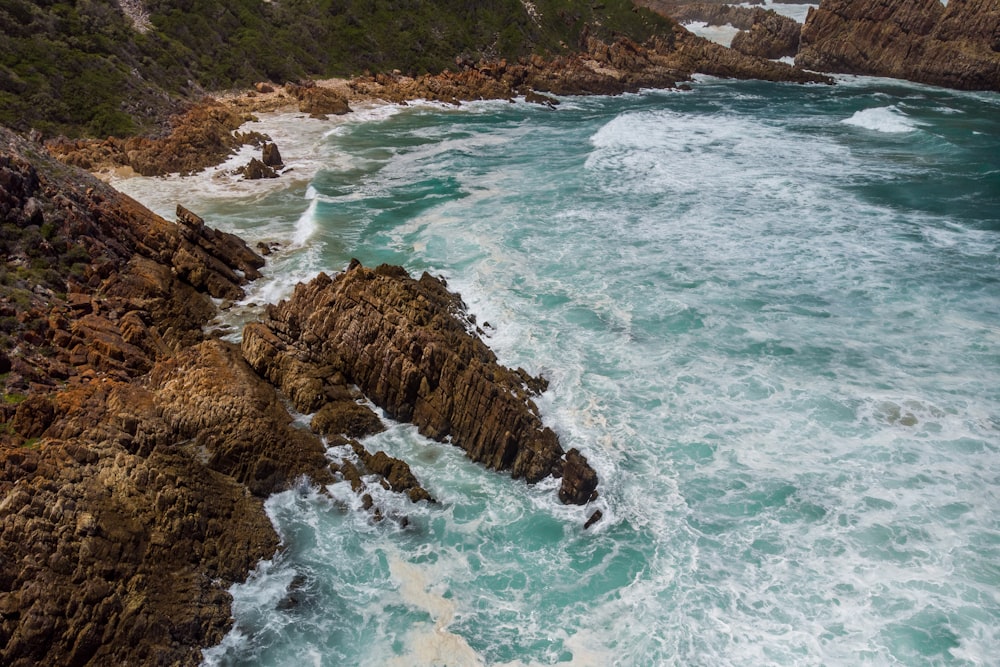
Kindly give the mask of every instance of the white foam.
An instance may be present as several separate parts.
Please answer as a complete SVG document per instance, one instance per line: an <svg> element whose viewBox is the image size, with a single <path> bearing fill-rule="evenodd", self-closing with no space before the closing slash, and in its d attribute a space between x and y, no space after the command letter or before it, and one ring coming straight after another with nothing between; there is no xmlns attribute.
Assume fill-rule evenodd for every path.
<svg viewBox="0 0 1000 667"><path fill-rule="evenodd" d="M818 7L818 3L798 3L776 2L773 0L766 0L763 8L775 11L777 13L790 18L799 23L804 23L810 9ZM740 6L751 8L758 5L745 4Z"/></svg>
<svg viewBox="0 0 1000 667"><path fill-rule="evenodd" d="M727 47L731 46L732 41L741 30L729 24L719 26L715 25L709 25L705 22L696 21L682 24L686 29L694 34Z"/></svg>
<svg viewBox="0 0 1000 667"><path fill-rule="evenodd" d="M292 248L298 248L303 247L316 232L318 227L318 223L316 218L318 205L320 200L315 196L315 192L313 189L313 196L309 198L309 204L307 208L300 217L295 226L295 230L292 239Z"/></svg>
<svg viewBox="0 0 1000 667"><path fill-rule="evenodd" d="M869 130L885 133L908 133L918 129L918 124L900 111L896 105L885 107L879 107L866 109L855 112L851 117L841 121L845 124L859 127Z"/></svg>

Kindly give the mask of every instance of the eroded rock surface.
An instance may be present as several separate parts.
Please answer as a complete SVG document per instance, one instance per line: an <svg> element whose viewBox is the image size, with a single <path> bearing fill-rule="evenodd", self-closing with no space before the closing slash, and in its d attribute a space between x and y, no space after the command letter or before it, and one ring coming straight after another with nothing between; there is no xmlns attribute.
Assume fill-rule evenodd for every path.
<svg viewBox="0 0 1000 667"><path fill-rule="evenodd" d="M217 312L212 298L237 298L263 262L239 238L210 228L197 215L178 207L178 223L170 223L85 174L54 162L41 148L0 129L0 219L3 267L0 289L2 387L0 453L0 664L199 664L201 646L217 643L231 624L229 586L277 549L278 541L261 505L266 494L291 486L304 474L316 482L333 481L319 438L294 428L275 390L248 367L236 347L205 337L201 328Z"/></svg>
<svg viewBox="0 0 1000 667"><path fill-rule="evenodd" d="M939 0L822 0L818 9L811 10L803 27L801 47L795 64L823 71L887 76L961 89L978 90L1000 90L1000 3L996 0L950 0L946 6Z"/></svg>
<svg viewBox="0 0 1000 667"><path fill-rule="evenodd" d="M423 434L434 439L452 441L476 461L533 482L567 471L560 496L566 502L582 503L590 499L594 488L578 479L594 473L582 455L569 465L555 433L543 425L531 397L544 387L544 380L499 365L493 352L470 330L460 298L449 292L442 281L427 274L414 280L401 267L381 266L373 270L353 261L347 271L332 278L323 273L308 284L300 284L290 299L268 309L266 320L245 327L242 351L253 368L284 391L302 413L320 410L344 391L344 382L356 384L367 397L396 419L414 423Z"/></svg>

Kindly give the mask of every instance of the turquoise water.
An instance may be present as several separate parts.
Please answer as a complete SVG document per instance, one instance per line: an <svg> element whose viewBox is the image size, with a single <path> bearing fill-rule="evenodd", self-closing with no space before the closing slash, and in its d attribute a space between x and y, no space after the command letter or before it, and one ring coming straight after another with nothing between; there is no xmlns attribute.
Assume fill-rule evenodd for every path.
<svg viewBox="0 0 1000 667"><path fill-rule="evenodd" d="M690 93L654 92L615 98L568 98L557 111L523 104L389 107L315 132L304 154L321 168L250 195L185 180L187 201L213 224L259 239L286 242L251 302L286 294L294 280L341 268L353 257L439 273L465 298L504 363L543 374L552 382L539 407L566 447L581 448L601 474L601 524L582 530L589 508L559 506L551 482L531 487L468 462L456 448L427 441L406 425L394 425L365 444L404 458L441 503L430 508L375 490L387 513L411 521L373 523L342 483L323 496L307 484L272 498L267 505L287 549L234 589L236 629L206 657L211 665L990 665L1000 647L1000 95L960 93L878 79L848 79L831 88L701 79Z"/></svg>

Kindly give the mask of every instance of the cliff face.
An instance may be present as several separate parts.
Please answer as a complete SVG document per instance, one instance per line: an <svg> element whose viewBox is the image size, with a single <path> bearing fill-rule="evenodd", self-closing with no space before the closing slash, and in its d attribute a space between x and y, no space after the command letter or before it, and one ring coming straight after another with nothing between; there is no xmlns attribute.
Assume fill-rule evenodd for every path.
<svg viewBox="0 0 1000 667"><path fill-rule="evenodd" d="M938 0L823 0L818 9L811 10L802 30L801 45L796 64L807 68L835 72L888 76L960 89L979 90L1000 90L1000 2L996 0L949 0L947 7Z"/></svg>
<svg viewBox="0 0 1000 667"><path fill-rule="evenodd" d="M331 479L319 439L294 428L275 391L244 363L237 348L202 336L202 327L216 311L212 298L237 298L263 262L236 237L213 230L182 209L179 223L170 223L81 172L48 159L41 150L0 129L0 228L4 262L0 276L0 381L2 387L0 447L0 663L7 665L62 664L198 664L200 646L218 641L230 625L228 586L277 549L277 538L262 509L263 497L306 474L317 480Z"/></svg>

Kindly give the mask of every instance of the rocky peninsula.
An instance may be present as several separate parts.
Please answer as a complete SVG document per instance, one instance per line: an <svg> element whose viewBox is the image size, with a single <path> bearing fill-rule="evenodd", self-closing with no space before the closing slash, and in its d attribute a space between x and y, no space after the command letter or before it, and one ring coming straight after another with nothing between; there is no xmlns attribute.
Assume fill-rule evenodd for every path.
<svg viewBox="0 0 1000 667"><path fill-rule="evenodd" d="M377 521L383 514L365 490L372 476L415 502L433 501L403 461L366 449L355 439L382 427L379 418L357 400L368 397L396 419L412 421L431 437L450 437L475 460L533 482L550 475L563 477L559 497L567 503L585 503L596 494L597 476L576 449L564 453L554 432L543 427L531 397L545 387L544 380L502 367L478 337L458 298L430 275L414 281L401 267L369 269L356 265L335 278L321 275L248 329L242 349L203 332L222 302L240 298L265 261L236 237L213 229L192 212L178 206L177 222L168 222L82 171L54 160L39 146L0 129L0 202L5 260L2 279L3 354L0 359L3 387L0 471L0 660L5 664L198 664L201 646L217 643L231 625L229 586L278 549L278 539L262 507L267 495L297 485L349 480ZM353 445L359 464L330 466L323 441ZM305 413L315 412L311 432L294 427L283 397Z"/></svg>

